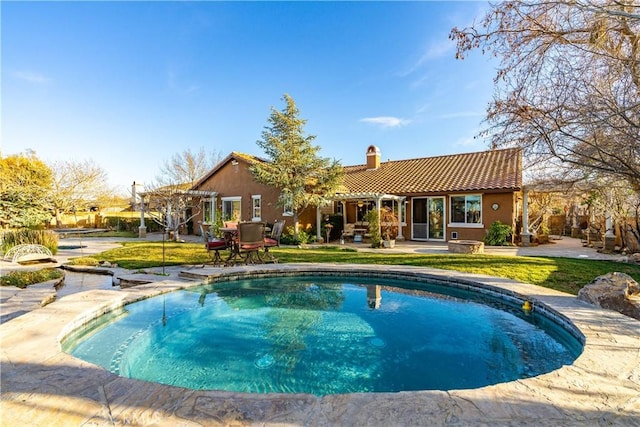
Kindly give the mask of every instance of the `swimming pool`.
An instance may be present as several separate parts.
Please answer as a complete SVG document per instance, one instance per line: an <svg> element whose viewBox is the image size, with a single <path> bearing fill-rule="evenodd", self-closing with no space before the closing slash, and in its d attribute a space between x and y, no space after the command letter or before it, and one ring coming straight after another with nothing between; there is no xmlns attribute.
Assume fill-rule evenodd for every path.
<svg viewBox="0 0 640 427"><path fill-rule="evenodd" d="M422 281L356 277L347 275L337 277L300 276L228 281L179 291L131 304L98 319L64 341L63 348L75 356L101 366L119 375L195 389L214 389L255 393L300 392L322 395L341 393L423 390L447 390L479 387L538 375L572 363L582 350L582 342L571 331L537 310L526 313L513 298L500 298L458 287Z"/></svg>

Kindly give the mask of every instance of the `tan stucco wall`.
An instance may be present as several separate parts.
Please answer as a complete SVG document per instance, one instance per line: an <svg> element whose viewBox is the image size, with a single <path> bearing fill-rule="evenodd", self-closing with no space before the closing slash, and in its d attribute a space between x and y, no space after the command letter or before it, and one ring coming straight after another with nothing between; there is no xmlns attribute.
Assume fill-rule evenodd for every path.
<svg viewBox="0 0 640 427"><path fill-rule="evenodd" d="M482 194L482 223L483 227L478 228L466 227L455 227L449 225L450 213L450 194L445 194L446 213L447 219L445 240L451 240L452 232L457 232L459 240L482 240L491 224L495 221L498 220L515 228L516 217L515 213L516 211L517 193L509 192L507 193L465 193L468 194ZM412 227L412 199L408 199L406 224L403 228L403 234L406 240L411 239ZM499 203L499 208L494 211L491 206L495 203ZM442 195L428 195L428 197L438 197Z"/></svg>
<svg viewBox="0 0 640 427"><path fill-rule="evenodd" d="M277 205L279 190L256 182L248 168L249 164L242 160L238 160L236 166L231 158L216 171L214 175L199 186L198 190L214 191L218 193L216 204L216 209L221 209L222 204L221 197L241 197L241 221L248 221L252 220L252 195L262 195L262 220L271 223L277 220L286 220L286 227L293 226L293 216L282 216L283 208ZM446 240L451 240L451 232L458 232L458 239L482 240L491 224L497 220L514 227L517 197L518 193L507 192L505 193L482 193L482 217L483 227L479 228L449 226L449 194L445 195L447 219L446 230ZM313 206L300 213L299 222L301 229L308 230L316 226L316 210ZM403 235L407 240L411 239L412 227L412 199L408 198L409 202L407 206L406 223L403 227ZM354 222L356 215L356 207L354 203L346 203L348 222ZM495 203L499 203L499 209L493 210L491 206ZM193 220L195 225L202 219L200 215ZM420 195L420 197L439 196L436 194ZM194 231L199 234L198 226L194 226Z"/></svg>
<svg viewBox="0 0 640 427"><path fill-rule="evenodd" d="M486 234L486 232L494 221L499 221L505 224L509 225L513 228L515 225L516 193L482 193L482 228L459 227L447 226L447 240L451 240L451 232L458 232L458 240L483 240ZM496 211L491 208L494 202L500 206ZM447 197L447 209L449 206L449 200ZM449 218L449 211L446 216Z"/></svg>
<svg viewBox="0 0 640 427"><path fill-rule="evenodd" d="M261 195L262 203L262 221L273 223L276 219L281 220L286 219L286 225L288 226L293 224L291 217L284 217L282 207L277 206L277 202L279 195L279 190L256 182L248 168L249 166L245 161L238 161L235 166L231 160L218 169L213 176L199 186L197 190L214 191L218 193L216 201L216 209L222 209L222 197L241 197L241 221L248 221L252 220L252 195ZM202 220L202 213L193 219L196 224ZM200 234L196 227L196 233Z"/></svg>

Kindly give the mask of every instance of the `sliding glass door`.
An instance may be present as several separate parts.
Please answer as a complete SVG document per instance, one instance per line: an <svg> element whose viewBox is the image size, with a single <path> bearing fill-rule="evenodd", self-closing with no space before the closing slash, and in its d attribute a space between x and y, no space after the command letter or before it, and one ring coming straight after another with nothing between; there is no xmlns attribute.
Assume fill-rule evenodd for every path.
<svg viewBox="0 0 640 427"><path fill-rule="evenodd" d="M412 238L419 240L445 240L445 198L441 196L437 197L412 198Z"/></svg>

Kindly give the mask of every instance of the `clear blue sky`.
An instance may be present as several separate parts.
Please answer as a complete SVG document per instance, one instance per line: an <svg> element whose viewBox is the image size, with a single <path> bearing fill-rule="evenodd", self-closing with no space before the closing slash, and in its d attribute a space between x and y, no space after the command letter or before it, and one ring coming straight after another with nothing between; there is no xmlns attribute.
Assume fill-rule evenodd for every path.
<svg viewBox="0 0 640 427"><path fill-rule="evenodd" d="M487 3L479 2L5 2L1 2L2 156L33 150L43 161L92 159L108 173L110 183L125 195L133 181L152 182L163 162L186 149L214 151L224 156L233 150L263 156L257 144L272 108L283 109L282 94L290 93L307 123L305 133L315 135L323 157L337 158L344 165L364 164L366 148L373 143L381 149L383 161L485 150L485 141L475 139L491 97L496 63L476 51L465 61L455 61L455 45L447 38L452 26L465 26L480 18Z"/></svg>

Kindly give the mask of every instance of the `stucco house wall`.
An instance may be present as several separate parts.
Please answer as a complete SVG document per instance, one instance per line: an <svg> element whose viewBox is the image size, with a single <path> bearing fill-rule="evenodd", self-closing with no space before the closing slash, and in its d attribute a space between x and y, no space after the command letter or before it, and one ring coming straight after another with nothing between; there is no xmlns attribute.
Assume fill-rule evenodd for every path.
<svg viewBox="0 0 640 427"><path fill-rule="evenodd" d="M514 234L522 188L521 152L515 149L490 151L394 161L381 162L379 148L370 145L367 149L364 165L344 166L345 174L344 185L331 208L323 208L323 212L338 212L341 207L346 217L345 222L354 223L360 220L358 201L367 203L367 195L372 195L368 203L374 203L374 199L384 194L395 198L393 203L403 203L405 215L402 227L402 236L407 240L483 240L492 222L497 221L513 226ZM293 217L285 214L282 207L277 205L280 190L255 182L249 168L252 163L265 161L256 157L240 153L232 152L194 186L194 190L216 191L216 209L222 209L222 200L227 197L236 197L241 199L241 216L236 220L247 221L255 219L252 214L252 197L259 194L261 201L261 220L272 224L276 220L285 220L288 226L293 226ZM431 228L429 215L418 224L413 217L413 203L428 203L429 198L444 201L444 220L441 231L435 234L425 233L425 229ZM462 196L480 197L480 222L456 223L451 221L452 199ZM301 229L308 230L316 226L318 213L314 207L310 207L300 213L299 222ZM343 192L349 195L347 200L338 201L338 196ZM202 221L202 214L193 221ZM424 219L424 212L418 211Z"/></svg>
<svg viewBox="0 0 640 427"><path fill-rule="evenodd" d="M518 213L517 205L522 193L522 152L516 149L498 150L383 162L378 147L370 146L367 150L364 164L345 167L344 193L352 199L346 202L344 209L347 215L346 222L351 223L357 220L357 199L362 195L371 194L373 198L383 198L387 195L404 197L404 221L402 225L402 236L408 240L481 240L493 222L497 220L512 227L515 232ZM465 223L452 221L452 198L467 197L480 198L479 222ZM439 229L430 226L432 217L425 210L432 200L440 201L444 209L439 214L444 220ZM420 217L414 217L415 209ZM431 234L430 230L438 231Z"/></svg>
<svg viewBox="0 0 640 427"><path fill-rule="evenodd" d="M283 215L283 207L277 206L279 191L273 187L256 182L249 168L251 164L255 159L239 153L231 153L193 187L198 190L212 191L217 193L215 204L216 210L221 210L223 198L240 197L241 212L238 221L253 221L253 196L260 196L261 204L261 213L260 220L271 224L277 220L285 220L287 225L292 225L292 217ZM203 222L203 211L194 218L194 223ZM200 234L199 227L195 228L195 233Z"/></svg>

